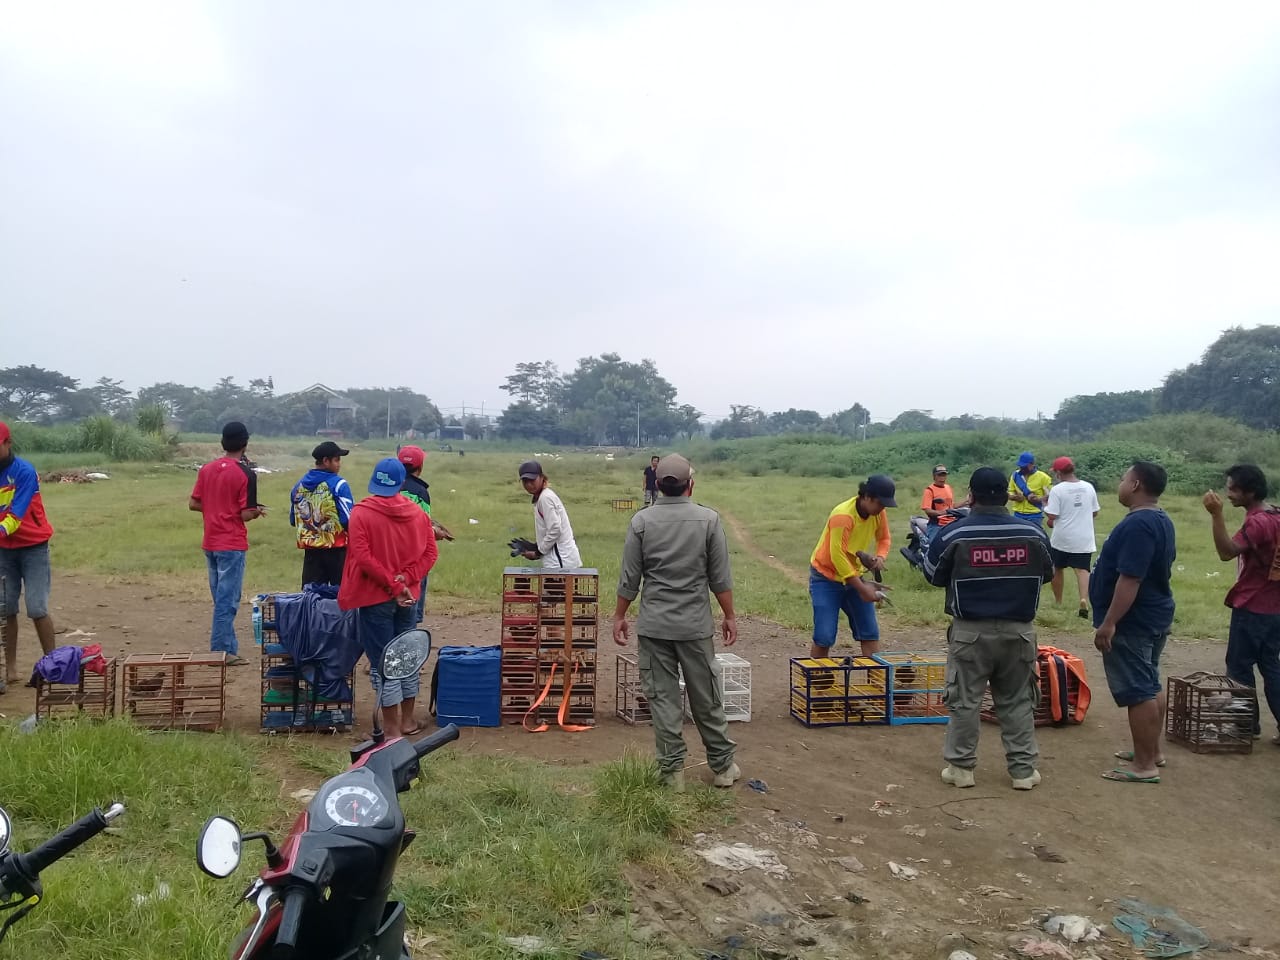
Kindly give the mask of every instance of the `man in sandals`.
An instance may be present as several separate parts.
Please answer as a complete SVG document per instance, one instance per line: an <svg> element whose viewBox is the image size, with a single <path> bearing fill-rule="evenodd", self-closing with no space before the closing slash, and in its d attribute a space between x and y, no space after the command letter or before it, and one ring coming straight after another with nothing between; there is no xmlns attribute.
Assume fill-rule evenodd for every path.
<svg viewBox="0 0 1280 960"><path fill-rule="evenodd" d="M1117 705L1127 709L1133 749L1116 753L1117 758L1130 761L1128 767L1118 767L1101 774L1105 780L1133 783L1160 783L1158 767L1163 766L1161 740L1164 724L1165 694L1158 666L1173 620L1175 605L1170 586L1171 570L1176 554L1174 525L1157 503L1167 484L1166 470L1150 461L1135 461L1120 480L1116 496L1129 511L1105 540L1088 587L1095 628L1095 645L1102 654L1108 686Z"/></svg>

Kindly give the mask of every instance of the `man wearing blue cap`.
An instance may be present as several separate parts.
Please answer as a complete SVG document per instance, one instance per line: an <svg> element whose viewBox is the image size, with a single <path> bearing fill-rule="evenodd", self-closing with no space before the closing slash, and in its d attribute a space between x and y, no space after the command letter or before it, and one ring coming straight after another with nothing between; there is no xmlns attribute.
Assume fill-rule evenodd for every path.
<svg viewBox="0 0 1280 960"><path fill-rule="evenodd" d="M412 720L419 684L417 675L403 680L387 681L377 671L386 647L394 637L415 627L415 610L421 583L437 559L438 550L430 519L414 502L400 495L407 474L404 465L394 458L385 458L376 464L367 489L371 495L354 506L350 514L348 549L337 599L340 610L358 610L361 644L370 662L372 682L383 710L383 724L388 738L416 734L421 728Z"/></svg>
<svg viewBox="0 0 1280 960"><path fill-rule="evenodd" d="M1042 527L1044 518L1044 510L1052 483L1051 479L1045 472L1037 470L1035 455L1029 451L1025 451L1018 457L1017 468L1011 475L1008 486L1009 501L1013 504L1011 513L1016 518Z"/></svg>

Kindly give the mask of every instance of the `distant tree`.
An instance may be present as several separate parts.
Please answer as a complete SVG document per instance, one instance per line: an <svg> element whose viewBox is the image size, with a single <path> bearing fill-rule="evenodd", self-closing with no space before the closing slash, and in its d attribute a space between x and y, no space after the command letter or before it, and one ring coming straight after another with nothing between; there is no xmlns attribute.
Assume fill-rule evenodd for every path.
<svg viewBox="0 0 1280 960"><path fill-rule="evenodd" d="M690 439L702 432L701 419L703 414L690 404L682 404L675 411L676 433Z"/></svg>
<svg viewBox="0 0 1280 960"><path fill-rule="evenodd" d="M558 439L559 427L555 414L547 409L525 401L519 401L508 406L498 420L498 431L503 438L512 439L544 440L552 443Z"/></svg>
<svg viewBox="0 0 1280 960"><path fill-rule="evenodd" d="M1257 428L1274 429L1280 427L1280 326L1265 325L1249 329L1237 327L1226 330L1205 352L1199 362L1171 373L1166 377L1159 401L1160 410L1167 413L1206 412L1233 419Z"/></svg>
<svg viewBox="0 0 1280 960"><path fill-rule="evenodd" d="M936 431L939 427L938 421L933 418L932 411L914 409L905 411L892 420L889 424L889 431L894 432L925 432Z"/></svg>
<svg viewBox="0 0 1280 960"><path fill-rule="evenodd" d="M165 408L170 418L184 421L183 426L188 429L194 429L184 422L188 412L198 406L207 408L212 405L203 390L171 382L163 382L139 390L136 403L140 407L158 404Z"/></svg>
<svg viewBox="0 0 1280 960"><path fill-rule="evenodd" d="M711 438L715 440L726 439L737 439L765 435L768 431L769 416L763 410L751 405L731 404L729 417L716 424L711 431Z"/></svg>
<svg viewBox="0 0 1280 960"><path fill-rule="evenodd" d="M517 363L516 372L508 376L500 388L514 399L542 407L554 404L564 384L564 380L554 362L548 361Z"/></svg>
<svg viewBox="0 0 1280 960"><path fill-rule="evenodd" d="M785 411L768 414L767 425L767 431L772 434L807 433L812 434L822 432L824 419L820 414L812 410L791 408Z"/></svg>
<svg viewBox="0 0 1280 960"><path fill-rule="evenodd" d="M1099 435L1112 426L1144 419L1153 415L1157 409L1159 390L1133 390L1116 393L1108 392L1070 397L1060 405L1054 419L1055 433L1071 439L1088 439Z"/></svg>
<svg viewBox="0 0 1280 960"><path fill-rule="evenodd" d="M249 393L256 397L267 399L273 397L274 387L273 382L271 378L264 379L256 378L249 381Z"/></svg>
<svg viewBox="0 0 1280 960"><path fill-rule="evenodd" d="M11 418L28 421L52 418L57 415L71 392L77 388L78 381L59 372L45 369L34 365L24 365L0 369L0 409Z"/></svg>
<svg viewBox="0 0 1280 960"><path fill-rule="evenodd" d="M860 439L863 435L864 429L870 422L870 415L868 410L859 403L855 403L852 407L829 416L824 423L824 429L838 435L856 439Z"/></svg>

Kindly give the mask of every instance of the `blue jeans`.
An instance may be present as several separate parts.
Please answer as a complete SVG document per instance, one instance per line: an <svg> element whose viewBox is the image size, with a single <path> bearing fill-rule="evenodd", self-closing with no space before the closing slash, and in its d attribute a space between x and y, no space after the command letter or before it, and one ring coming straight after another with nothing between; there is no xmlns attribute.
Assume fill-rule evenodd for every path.
<svg viewBox="0 0 1280 960"><path fill-rule="evenodd" d="M871 642L880 639L875 604L863 600L854 589L840 582L830 580L811 568L809 586L813 609L813 643L818 646L830 648L835 643L839 629L839 615L844 611L855 640L862 642Z"/></svg>
<svg viewBox="0 0 1280 960"><path fill-rule="evenodd" d="M1280 614L1261 614L1242 609L1232 609L1226 659L1226 674L1236 682L1251 687L1255 686L1254 666L1262 676L1265 700L1273 716L1280 722ZM1260 727L1255 719L1254 733L1260 733Z"/></svg>
<svg viewBox="0 0 1280 960"><path fill-rule="evenodd" d="M205 551L213 609L210 648L212 652L225 652L229 657L238 655L238 642L235 634L234 623L241 597L246 557L246 551Z"/></svg>
<svg viewBox="0 0 1280 960"><path fill-rule="evenodd" d="M371 606L358 608L360 641L371 667L370 674L373 687L384 710L397 705L404 700L416 697L419 691L420 681L417 674L402 680L384 681L380 673L382 655L387 645L398 635L414 628L415 606L400 606L394 599Z"/></svg>
<svg viewBox="0 0 1280 960"><path fill-rule="evenodd" d="M17 617L22 591L26 587L26 610L28 617L34 620L47 616L51 585L51 570L48 542L24 547L0 549L0 577L3 581L3 593L0 597L0 617Z"/></svg>

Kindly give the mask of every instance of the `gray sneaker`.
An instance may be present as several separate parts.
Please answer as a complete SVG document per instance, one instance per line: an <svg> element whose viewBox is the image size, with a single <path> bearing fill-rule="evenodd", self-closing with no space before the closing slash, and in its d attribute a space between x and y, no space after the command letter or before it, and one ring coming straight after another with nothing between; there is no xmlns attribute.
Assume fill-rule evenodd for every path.
<svg viewBox="0 0 1280 960"><path fill-rule="evenodd" d="M667 774L663 774L661 778L664 785L677 793L683 793L685 788L684 773L682 769L673 773Z"/></svg>
<svg viewBox="0 0 1280 960"><path fill-rule="evenodd" d="M975 777L973 769L960 768L949 765L941 771L941 778L944 782L959 788L971 788L975 786Z"/></svg>
<svg viewBox="0 0 1280 960"><path fill-rule="evenodd" d="M741 771L735 761L725 771L716 774L713 781L714 786L720 788L727 788L732 787L735 782L741 778Z"/></svg>
<svg viewBox="0 0 1280 960"><path fill-rule="evenodd" d="M1012 778L1012 787L1016 790L1020 790L1029 791L1042 782L1042 776L1038 770L1033 770L1032 776L1024 778Z"/></svg>

